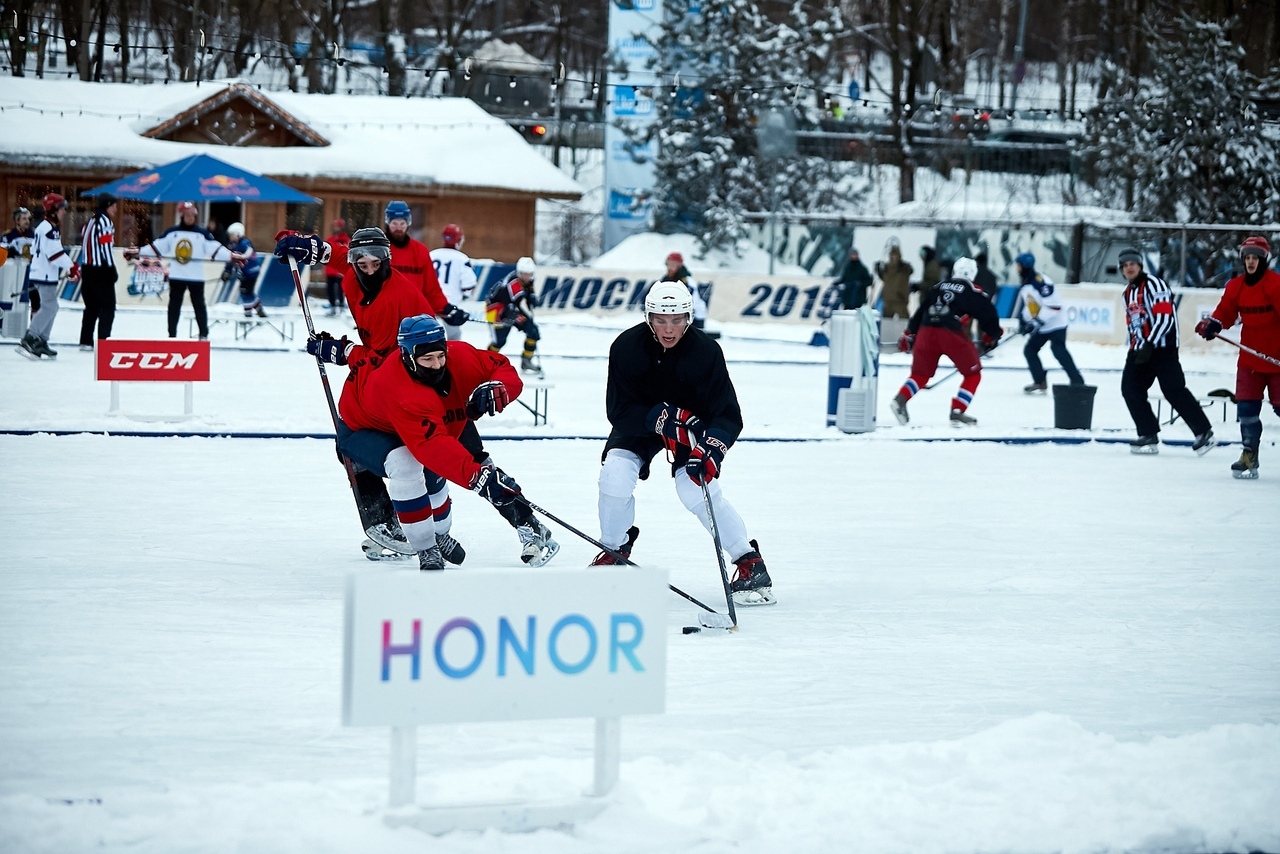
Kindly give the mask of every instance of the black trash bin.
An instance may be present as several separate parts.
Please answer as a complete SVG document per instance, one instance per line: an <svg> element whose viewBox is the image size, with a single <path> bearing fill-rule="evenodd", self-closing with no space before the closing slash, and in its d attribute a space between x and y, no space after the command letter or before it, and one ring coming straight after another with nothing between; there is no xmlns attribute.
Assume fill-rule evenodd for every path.
<svg viewBox="0 0 1280 854"><path fill-rule="evenodd" d="M1053 385L1053 391L1055 410L1055 429L1091 429L1093 405L1096 387L1085 385Z"/></svg>

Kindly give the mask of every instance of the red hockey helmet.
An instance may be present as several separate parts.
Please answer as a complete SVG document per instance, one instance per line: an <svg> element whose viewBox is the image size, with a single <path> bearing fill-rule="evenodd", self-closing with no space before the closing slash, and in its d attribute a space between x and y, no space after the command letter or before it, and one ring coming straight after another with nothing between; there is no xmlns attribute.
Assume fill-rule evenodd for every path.
<svg viewBox="0 0 1280 854"><path fill-rule="evenodd" d="M179 220L188 212L198 216L198 209L195 203L189 201L185 201L178 204L176 210Z"/></svg>
<svg viewBox="0 0 1280 854"><path fill-rule="evenodd" d="M1242 259L1246 256L1253 255L1261 258L1264 265L1270 256L1270 247L1268 242L1264 237L1258 236L1251 236L1246 238L1240 247L1240 255Z"/></svg>
<svg viewBox="0 0 1280 854"><path fill-rule="evenodd" d="M67 203L64 197L58 193L50 192L44 196L42 203L44 212L51 215L55 213L58 209L67 207Z"/></svg>
<svg viewBox="0 0 1280 854"><path fill-rule="evenodd" d="M667 264L673 264L682 265L684 261L682 254L679 252L671 252L665 259Z"/></svg>
<svg viewBox="0 0 1280 854"><path fill-rule="evenodd" d="M450 223L445 226L442 233L443 241L445 247L455 248L460 247L464 239L462 229L456 224Z"/></svg>

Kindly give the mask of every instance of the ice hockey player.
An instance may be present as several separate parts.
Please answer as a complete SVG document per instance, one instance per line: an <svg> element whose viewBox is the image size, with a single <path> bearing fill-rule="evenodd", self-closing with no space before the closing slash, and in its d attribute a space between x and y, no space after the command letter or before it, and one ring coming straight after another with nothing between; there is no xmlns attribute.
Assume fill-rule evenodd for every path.
<svg viewBox="0 0 1280 854"><path fill-rule="evenodd" d="M444 227L442 234L444 247L430 251L430 255L434 270L444 295L450 304L456 304L471 297L477 283L477 278L471 263L471 259L461 250L465 239L461 227L452 223ZM447 317L439 317L445 325L446 332L450 340L460 340L462 335L462 324L450 325Z"/></svg>
<svg viewBox="0 0 1280 854"><path fill-rule="evenodd" d="M964 379L950 404L950 421L953 426L975 425L977 421L966 412L981 381L981 359L977 348L965 332L971 319L977 320L982 335L981 342L986 350L994 349L1002 334L998 315L990 299L972 282L978 267L973 259L962 257L954 263L952 277L921 293L921 303L899 339L899 350L913 355L910 376L890 403L890 409L901 424L908 424L907 402L927 385L937 369L940 358L945 355L953 362Z"/></svg>
<svg viewBox="0 0 1280 854"><path fill-rule="evenodd" d="M238 280L241 304L246 318L252 317L256 311L257 317L268 317L256 292L257 279L261 269L261 259L252 245L245 235L245 226L240 222L233 222L227 227L228 249L244 257L243 265L228 263L224 272L229 281L233 278Z"/></svg>
<svg viewBox="0 0 1280 854"><path fill-rule="evenodd" d="M32 250L32 260L29 270L30 286L39 293L40 307L31 319L29 329L19 344L19 353L34 360L42 358L56 359L58 352L49 346L48 341L59 306L57 292L59 280L64 273L71 282L79 282L80 270L62 243L61 231L67 211L67 204L64 197L56 193L49 193L43 198L44 219L36 226Z"/></svg>
<svg viewBox="0 0 1280 854"><path fill-rule="evenodd" d="M412 212L405 201L391 201L384 211L387 236L391 244L392 267L411 281L419 285L433 312L451 326L460 326L469 320L468 314L448 300L442 290L433 265L430 250L421 242L409 236L409 229L412 224Z"/></svg>
<svg viewBox="0 0 1280 854"><path fill-rule="evenodd" d="M1023 388L1026 394L1046 393L1047 389L1047 373L1039 357L1039 352L1047 342L1055 358L1067 374L1071 385L1084 385L1084 380L1066 346L1068 320L1061 297L1052 281L1035 270L1035 256L1028 251L1016 256L1015 263L1021 284L1018 299L1021 306L1019 333L1027 335L1028 339L1023 351L1032 377L1032 383Z"/></svg>
<svg viewBox="0 0 1280 854"><path fill-rule="evenodd" d="M396 336L401 318L431 311L420 288L390 267L390 241L379 228L360 229L347 242L342 287L356 325L359 345L322 331L308 341L307 352L329 362L348 367L348 376L342 390L342 399L357 398L361 384L380 363L397 350ZM368 538L381 549L372 551L366 542L365 554L372 559L388 558L410 550L382 478L387 477L384 462L389 452L402 444L397 437L368 431L356 432L340 421L337 428L340 453L355 464L356 489ZM424 476L438 541L446 561L460 565L466 552L450 534L452 518L449 490L443 478L428 472ZM332 243L321 241L317 235L301 235L287 232L280 235L274 253L308 265L333 263Z"/></svg>
<svg viewBox="0 0 1280 854"><path fill-rule="evenodd" d="M343 395L342 419L356 431L372 430L396 435L404 444L387 455L386 464L392 499L409 542L416 548L422 570L442 569L444 560L436 543L422 477L423 467L470 489L489 501L510 522L514 520L522 546L521 559L529 567L543 566L560 548L546 527L534 517L527 504L516 499L521 490L515 480L493 464L476 462L473 453L459 439L466 425L486 414L496 414L521 393L522 381L503 355L477 349L463 341L448 341L443 326L429 313L403 319L397 338L400 359L388 358L366 378L357 399Z"/></svg>
<svg viewBox="0 0 1280 854"><path fill-rule="evenodd" d="M204 261L243 261L243 257L224 246L205 228L197 224L198 208L193 202L183 202L177 205L178 222L142 248L129 248L124 251L124 257L130 261L140 257L166 258L171 261L169 272L168 332L169 338L176 338L184 294L189 292L201 340L208 339L209 331L205 293Z"/></svg>
<svg viewBox="0 0 1280 854"><path fill-rule="evenodd" d="M540 304L534 288L535 263L531 257L525 256L518 259L515 269L489 293L486 309L486 318L491 325L491 338L490 351L499 352L506 343L512 326L526 334L520 369L539 378L543 376L542 368L534 360L537 343L540 339L540 332L533 318L533 310Z"/></svg>
<svg viewBox="0 0 1280 854"><path fill-rule="evenodd" d="M1240 344L1280 361L1280 275L1267 267L1270 254L1270 245L1263 236L1251 236L1244 241L1239 250L1245 273L1228 281L1222 297L1210 316L1201 320L1195 329L1204 339L1211 340L1225 328L1231 328L1238 318L1241 325ZM1257 479L1259 466L1258 455L1262 430L1261 415L1263 393L1266 392L1274 412L1280 416L1280 366L1241 350L1237 361L1236 400L1243 449L1240 459L1231 465L1233 476L1239 479Z"/></svg>
<svg viewBox="0 0 1280 854"><path fill-rule="evenodd" d="M742 430L742 413L720 346L703 332L693 327L693 304L688 288L680 282L661 282L652 286L645 298L645 321L621 333L610 347L605 409L612 428L602 456L598 501L601 543L628 557L640 531L634 524L635 509L634 492L639 480L647 480L654 457L665 448L671 460L676 492L682 504L711 532L701 485L707 487L723 547L737 567L730 589L735 602L745 605L762 605L775 603L771 579L756 541L750 538L741 517L723 494L719 479L725 456ZM613 565L620 561L607 551L600 552L591 565Z"/></svg>
<svg viewBox="0 0 1280 854"><path fill-rule="evenodd" d="M1119 253L1118 260L1121 273L1127 281L1122 298L1127 320L1128 350L1121 380L1121 392L1136 427L1138 438L1129 444L1133 454L1158 454L1159 424L1146 395L1158 379L1162 394L1194 433L1193 450L1202 456L1214 447L1214 437L1207 417L1193 394L1188 390L1178 354L1179 340L1178 322L1170 288L1162 279L1144 272L1142 254L1135 249L1127 248Z"/></svg>

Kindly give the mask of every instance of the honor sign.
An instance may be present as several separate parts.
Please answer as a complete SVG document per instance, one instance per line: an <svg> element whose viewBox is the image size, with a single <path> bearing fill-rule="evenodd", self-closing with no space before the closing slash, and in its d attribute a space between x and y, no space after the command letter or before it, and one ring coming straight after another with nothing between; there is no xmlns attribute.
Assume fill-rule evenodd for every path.
<svg viewBox="0 0 1280 854"><path fill-rule="evenodd" d="M574 717L616 718L623 714L664 712L667 578L663 572L637 568L612 568L608 570L399 573L363 573L349 578L346 603L343 721L347 725L411 726L416 724Z"/></svg>

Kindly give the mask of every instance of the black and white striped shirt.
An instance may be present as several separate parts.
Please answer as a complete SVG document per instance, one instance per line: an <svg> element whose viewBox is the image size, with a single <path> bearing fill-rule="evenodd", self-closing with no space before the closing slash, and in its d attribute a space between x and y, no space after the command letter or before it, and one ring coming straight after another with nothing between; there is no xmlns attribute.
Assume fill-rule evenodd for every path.
<svg viewBox="0 0 1280 854"><path fill-rule="evenodd" d="M1125 289L1123 298L1126 314L1130 350L1136 350L1146 342L1157 348L1179 347L1179 332L1172 292L1163 279L1142 272L1138 279L1128 283Z"/></svg>
<svg viewBox="0 0 1280 854"><path fill-rule="evenodd" d="M82 245L85 259L84 263L89 266L114 266L113 248L114 244L114 225L112 220L106 213L100 212L91 218L86 224L82 232Z"/></svg>

